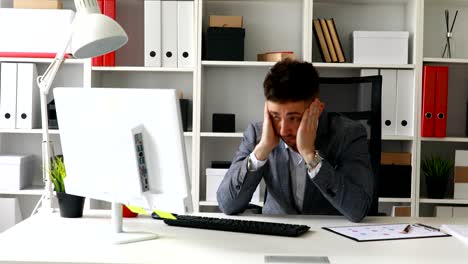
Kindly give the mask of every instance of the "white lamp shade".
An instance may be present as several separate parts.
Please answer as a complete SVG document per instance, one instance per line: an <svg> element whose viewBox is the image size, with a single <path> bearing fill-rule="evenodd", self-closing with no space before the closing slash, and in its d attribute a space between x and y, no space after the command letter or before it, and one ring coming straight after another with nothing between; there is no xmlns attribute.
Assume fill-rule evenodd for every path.
<svg viewBox="0 0 468 264"><path fill-rule="evenodd" d="M102 55L118 49L128 42L128 37L126 33L120 25L114 20L107 16L96 13L86 14L76 17L71 44L71 49L72 53L75 58L89 58Z"/></svg>

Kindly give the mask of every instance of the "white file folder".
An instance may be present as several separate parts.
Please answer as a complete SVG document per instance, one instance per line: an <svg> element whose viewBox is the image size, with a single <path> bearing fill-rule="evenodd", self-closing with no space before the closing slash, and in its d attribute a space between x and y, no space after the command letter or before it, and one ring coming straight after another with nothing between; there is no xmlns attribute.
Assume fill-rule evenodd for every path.
<svg viewBox="0 0 468 264"><path fill-rule="evenodd" d="M162 7L161 11L162 19L162 67L168 67L175 68L178 66L177 63L178 58L177 51L177 1L161 1Z"/></svg>
<svg viewBox="0 0 468 264"><path fill-rule="evenodd" d="M5 128L14 129L16 121L16 103L17 81L17 63L1 63L0 69L1 73L0 80L0 128Z"/></svg>
<svg viewBox="0 0 468 264"><path fill-rule="evenodd" d="M193 27L194 23L193 19L194 9L194 0L177 0L178 8L178 12L177 16L178 20L177 24L178 44L178 67L184 68L188 68L193 67L194 63L194 50L193 46L194 40L194 29Z"/></svg>
<svg viewBox="0 0 468 264"><path fill-rule="evenodd" d="M381 69L380 72L382 76L382 98L381 102L382 108L382 135L396 135L396 90L397 76L396 78L397 71L392 69Z"/></svg>
<svg viewBox="0 0 468 264"><path fill-rule="evenodd" d="M36 81L37 77L37 72L36 65L32 63L18 63L17 68L17 88L16 111L16 128L25 129L40 128L40 108L37 83Z"/></svg>
<svg viewBox="0 0 468 264"><path fill-rule="evenodd" d="M397 81L396 104L396 135L405 136L412 136L413 132L414 102L413 70L397 70Z"/></svg>
<svg viewBox="0 0 468 264"><path fill-rule="evenodd" d="M161 14L161 1L157 0L145 0L144 3L144 65L148 67L161 67Z"/></svg>

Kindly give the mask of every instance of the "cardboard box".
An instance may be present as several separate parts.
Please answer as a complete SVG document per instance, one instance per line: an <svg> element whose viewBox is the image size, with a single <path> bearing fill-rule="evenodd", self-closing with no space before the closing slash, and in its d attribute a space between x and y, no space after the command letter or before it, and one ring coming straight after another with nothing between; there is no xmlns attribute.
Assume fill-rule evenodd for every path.
<svg viewBox="0 0 468 264"><path fill-rule="evenodd" d="M0 190L20 190L28 186L32 185L33 161L33 155L0 155Z"/></svg>
<svg viewBox="0 0 468 264"><path fill-rule="evenodd" d="M207 168L206 171L206 201L210 201L215 202L217 201L216 194L218 188L228 169L221 169ZM251 203L256 203L260 202L260 195L259 186L258 186L253 195L251 201Z"/></svg>
<svg viewBox="0 0 468 264"><path fill-rule="evenodd" d="M381 152L381 164L384 165L411 165L411 153L406 153L388 152Z"/></svg>
<svg viewBox="0 0 468 264"><path fill-rule="evenodd" d="M462 150L456 150L455 153L454 176L454 199L468 199L468 151Z"/></svg>
<svg viewBox="0 0 468 264"><path fill-rule="evenodd" d="M210 15L209 18L209 27L217 27L238 28L242 28L243 26L243 17L241 16L226 16Z"/></svg>
<svg viewBox="0 0 468 264"><path fill-rule="evenodd" d="M393 206L392 209L392 217L407 217L411 216L411 206Z"/></svg>
<svg viewBox="0 0 468 264"><path fill-rule="evenodd" d="M37 9L62 9L63 5L61 0L14 0L13 5L14 8L18 8Z"/></svg>
<svg viewBox="0 0 468 264"><path fill-rule="evenodd" d="M277 62L287 58L294 60L297 58L293 52L270 52L268 53L258 54L257 56L257 60L260 61L264 61Z"/></svg>
<svg viewBox="0 0 468 264"><path fill-rule="evenodd" d="M353 31L353 63L374 64L408 64L408 46L409 32L405 31Z"/></svg>

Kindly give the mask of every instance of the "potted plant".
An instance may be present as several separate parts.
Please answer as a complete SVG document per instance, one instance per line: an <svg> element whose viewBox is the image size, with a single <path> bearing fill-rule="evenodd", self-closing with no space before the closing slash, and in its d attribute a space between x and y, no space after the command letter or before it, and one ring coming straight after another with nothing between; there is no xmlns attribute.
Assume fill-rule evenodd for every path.
<svg viewBox="0 0 468 264"><path fill-rule="evenodd" d="M431 157L427 158L422 161L421 169L425 177L426 181L428 197L431 198L441 199L444 198L449 177L451 171L453 167L453 162L449 160L443 160L440 156L436 155L431 155Z"/></svg>
<svg viewBox="0 0 468 264"><path fill-rule="evenodd" d="M66 193L64 182L66 175L65 165L61 156L56 156L52 161L50 170L49 174L55 190L58 200L60 211L60 216L70 218L75 218L82 217L84 205L85 198L83 197L70 194Z"/></svg>

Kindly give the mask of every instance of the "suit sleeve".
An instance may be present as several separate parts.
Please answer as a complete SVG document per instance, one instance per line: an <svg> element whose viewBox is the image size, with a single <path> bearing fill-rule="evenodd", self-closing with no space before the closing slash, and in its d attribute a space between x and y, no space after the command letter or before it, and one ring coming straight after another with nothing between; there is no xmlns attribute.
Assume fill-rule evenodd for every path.
<svg viewBox="0 0 468 264"><path fill-rule="evenodd" d="M242 213L247 207L255 191L263 176L264 171L269 167L268 162L257 170L255 171L248 171L247 164L248 156L252 153L257 141L260 137L259 133L251 123L244 133L244 136L237 152L228 171L225 175L217 191L217 198L220 210L226 214L235 214Z"/></svg>
<svg viewBox="0 0 468 264"><path fill-rule="evenodd" d="M371 206L374 189L374 176L372 171L368 149L367 135L364 127L361 125L349 128L344 135L341 154L337 159L335 168L328 162L326 156L322 163L321 169L318 173L312 180L317 187L336 209L351 221L358 222L362 220L366 215Z"/></svg>

